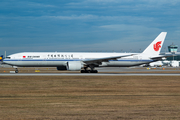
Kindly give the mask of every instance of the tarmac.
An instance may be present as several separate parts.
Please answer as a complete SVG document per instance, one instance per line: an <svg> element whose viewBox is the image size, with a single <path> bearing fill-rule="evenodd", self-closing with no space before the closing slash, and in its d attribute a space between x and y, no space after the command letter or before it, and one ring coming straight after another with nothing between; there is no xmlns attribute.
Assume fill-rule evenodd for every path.
<svg viewBox="0 0 180 120"><path fill-rule="evenodd" d="M164 67L153 68L137 67L108 67L98 68L96 69L100 72L98 73L81 73L78 71L57 71L56 68L19 68L20 72L18 73L12 72L16 69L12 68L8 67L8 68L1 67L0 70L0 76L180 76L180 68ZM7 72L2 72L5 71ZM39 72L36 72L37 71Z"/></svg>
<svg viewBox="0 0 180 120"><path fill-rule="evenodd" d="M164 73L160 74L153 74L155 73L151 74L152 73L146 74L141 74L137 73L135 74L127 73L128 74L124 73L126 74L118 73L100 73L96 74L92 73L93 74L89 74L85 73L87 74L75 73L60 73L62 74L56 73L21 73L15 74L9 73L3 74L5 73L0 73L0 76L180 76L180 74L162 74Z"/></svg>

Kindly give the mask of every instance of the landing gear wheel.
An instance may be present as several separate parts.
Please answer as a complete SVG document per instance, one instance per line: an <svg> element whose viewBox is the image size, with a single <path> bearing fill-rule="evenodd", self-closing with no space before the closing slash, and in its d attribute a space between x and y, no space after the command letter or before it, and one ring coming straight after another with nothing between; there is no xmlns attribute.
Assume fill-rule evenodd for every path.
<svg viewBox="0 0 180 120"><path fill-rule="evenodd" d="M18 73L19 72L17 68L15 71L15 73Z"/></svg>
<svg viewBox="0 0 180 120"><path fill-rule="evenodd" d="M98 71L96 70L91 70L90 73L98 73Z"/></svg>
<svg viewBox="0 0 180 120"><path fill-rule="evenodd" d="M96 70L94 70L94 66L92 64L90 67L89 65L90 69L91 70L87 70L88 67L86 67L85 66L83 70L81 70L81 73L98 73L98 71Z"/></svg>
<svg viewBox="0 0 180 120"><path fill-rule="evenodd" d="M81 73L90 73L90 70L81 70Z"/></svg>
<svg viewBox="0 0 180 120"><path fill-rule="evenodd" d="M98 71L96 70L94 70L94 73L98 73Z"/></svg>
<svg viewBox="0 0 180 120"><path fill-rule="evenodd" d="M85 73L85 70L81 70L81 73Z"/></svg>

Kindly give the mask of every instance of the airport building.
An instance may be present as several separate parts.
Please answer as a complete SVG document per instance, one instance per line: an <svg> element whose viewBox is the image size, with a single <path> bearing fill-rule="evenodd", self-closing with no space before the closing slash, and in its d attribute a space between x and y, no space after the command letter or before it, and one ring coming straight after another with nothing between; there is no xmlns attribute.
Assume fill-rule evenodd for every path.
<svg viewBox="0 0 180 120"><path fill-rule="evenodd" d="M169 52L174 53L176 53L178 49L178 45L175 45L173 44L169 46L168 47Z"/></svg>
<svg viewBox="0 0 180 120"><path fill-rule="evenodd" d="M168 51L172 54L176 54L176 56L170 57L167 58L168 61L170 61L172 67L174 63L174 67L180 66L180 52L176 51L178 50L178 45L171 44L173 45L168 46Z"/></svg>
<svg viewBox="0 0 180 120"><path fill-rule="evenodd" d="M173 45L168 46L168 51L173 54L179 54L178 56L170 57L166 59L170 61L175 60L180 61L180 54L178 51L177 53L178 47L178 45L177 45L171 44Z"/></svg>

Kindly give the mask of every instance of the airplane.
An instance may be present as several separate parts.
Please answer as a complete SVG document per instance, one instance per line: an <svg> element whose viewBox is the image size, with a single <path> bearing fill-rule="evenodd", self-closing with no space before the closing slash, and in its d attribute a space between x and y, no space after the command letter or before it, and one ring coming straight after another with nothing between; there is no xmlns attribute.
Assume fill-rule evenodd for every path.
<svg viewBox="0 0 180 120"><path fill-rule="evenodd" d="M167 56L163 55L159 55L166 36L167 32L161 32L151 44L141 53L99 53L95 52L91 53L81 52L23 52L10 55L3 59L3 63L13 66L15 68L15 72L18 73L18 67L56 67L58 71L59 70L78 71L82 73L97 73L99 72L93 68L98 67L125 67L138 66L143 64L147 64L160 60L165 57Z"/></svg>

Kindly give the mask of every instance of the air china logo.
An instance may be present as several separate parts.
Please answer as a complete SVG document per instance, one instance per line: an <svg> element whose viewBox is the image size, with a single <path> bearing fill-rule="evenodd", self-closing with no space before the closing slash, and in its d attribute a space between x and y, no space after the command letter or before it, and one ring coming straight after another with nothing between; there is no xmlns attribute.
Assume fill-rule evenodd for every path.
<svg viewBox="0 0 180 120"><path fill-rule="evenodd" d="M158 50L162 47L161 46L160 44L163 42L161 41L157 42L156 45L155 43L153 47L155 51L160 51Z"/></svg>

